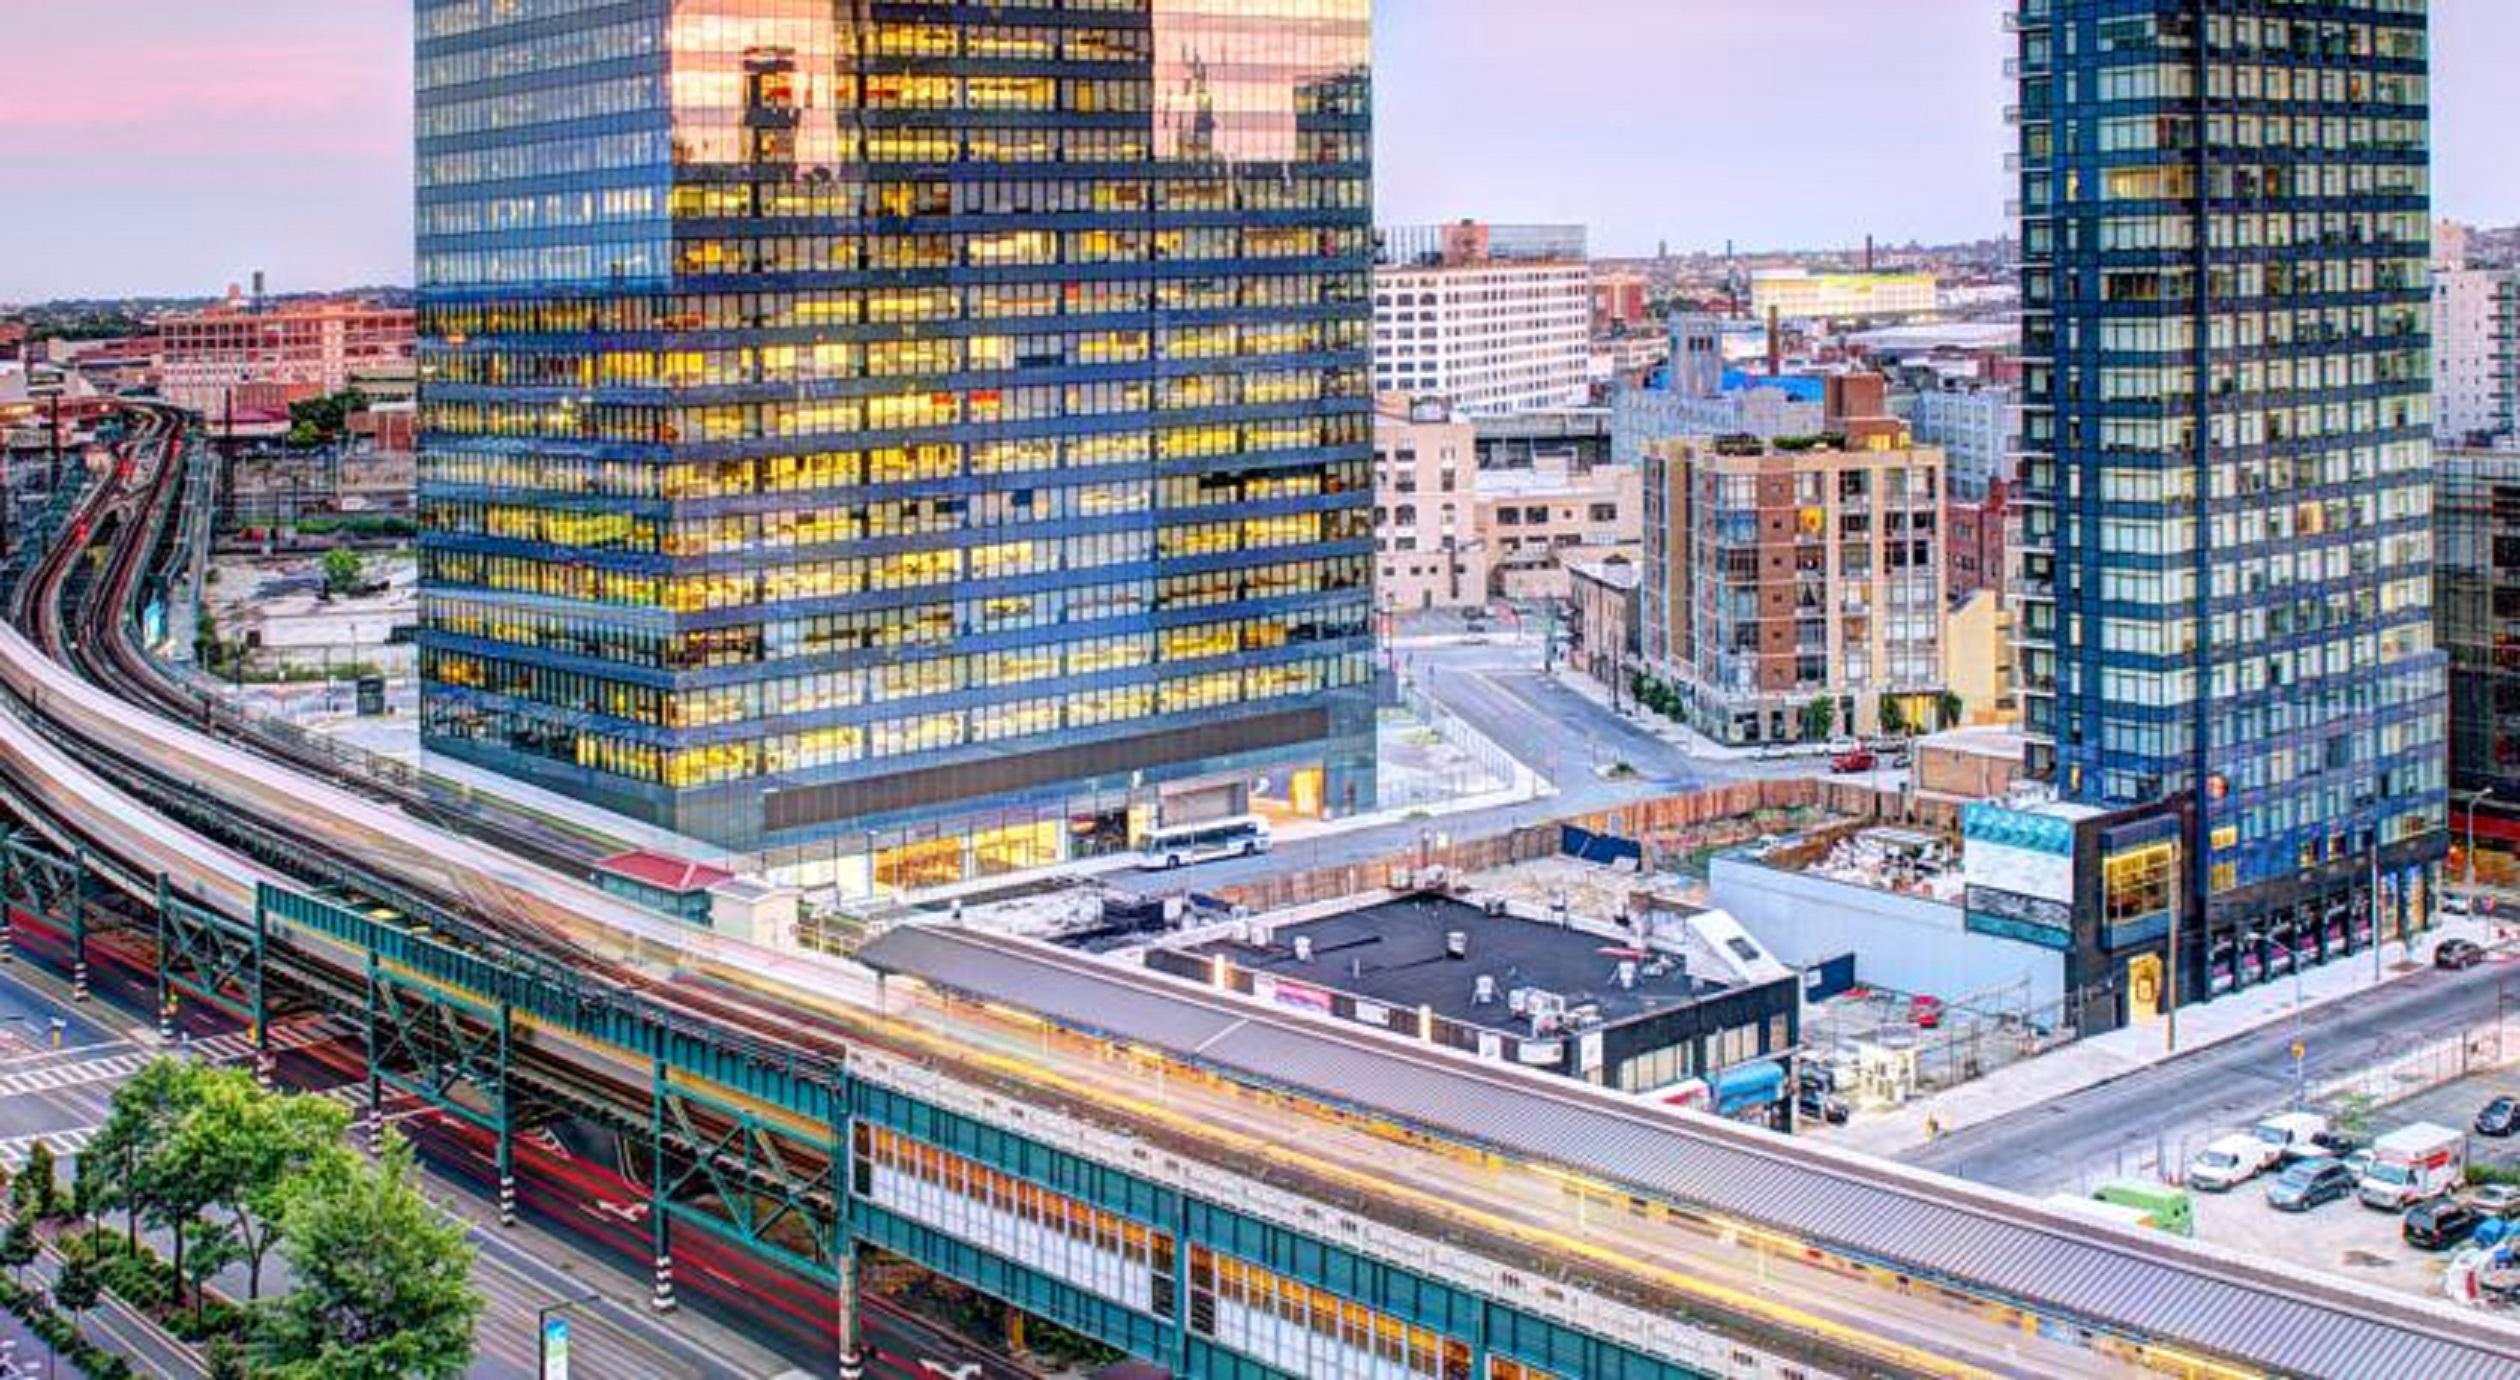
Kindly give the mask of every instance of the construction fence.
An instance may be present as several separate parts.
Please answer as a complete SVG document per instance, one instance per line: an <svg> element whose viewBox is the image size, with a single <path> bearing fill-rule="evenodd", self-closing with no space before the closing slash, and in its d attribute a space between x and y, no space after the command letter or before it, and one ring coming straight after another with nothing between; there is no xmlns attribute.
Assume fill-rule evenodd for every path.
<svg viewBox="0 0 2520 1380"><path fill-rule="evenodd" d="M1340 898L1388 886L1396 874L1441 867L1451 877L1501 868L1559 855L1569 826L1589 835L1633 841L1641 851L1643 872L1704 872L1704 858L1714 852L1801 827L1824 812L1912 823L1896 794L1881 794L1859 783L1799 778L1737 782L1677 795L1658 797L1488 834L1454 835L1437 819L1425 821L1416 843L1372 859L1290 872L1218 889L1220 899L1259 913Z"/></svg>

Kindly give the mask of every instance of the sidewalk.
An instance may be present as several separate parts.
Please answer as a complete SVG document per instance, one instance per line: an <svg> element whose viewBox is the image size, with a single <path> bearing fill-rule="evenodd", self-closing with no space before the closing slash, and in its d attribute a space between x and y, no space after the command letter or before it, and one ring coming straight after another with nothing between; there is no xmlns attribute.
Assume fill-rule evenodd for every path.
<svg viewBox="0 0 2520 1380"><path fill-rule="evenodd" d="M1545 674L1565 688L1617 714L1644 732L1682 749L1689 757L1712 761L1765 761L1826 756L1830 749L1824 744L1792 744L1769 747L1739 747L1718 743L1685 724L1640 708L1622 691L1614 701L1610 688L1584 671L1563 663Z"/></svg>
<svg viewBox="0 0 2520 1380"><path fill-rule="evenodd" d="M1300 820L1271 826L1271 845L1276 849L1405 822L1435 820L1550 798L1559 794L1558 788L1508 749L1483 736L1455 715L1447 727L1452 732L1477 736L1497 760L1510 765L1512 780L1491 790L1393 806L1337 818ZM1043 884L1135 870L1140 856L1131 851L1096 858L1072 860L1043 868L969 879L964 882L907 893L896 899L904 907L922 907L987 897Z"/></svg>
<svg viewBox="0 0 2520 1380"><path fill-rule="evenodd" d="M1843 1128L1814 1128L1810 1134L1868 1153L1891 1156L1927 1143L1929 1118L1946 1134L2170 1061L2164 1024L2152 1021L2085 1038L2036 1057L2009 1064L1981 1078L1887 1110L1859 1113ZM2267 983L2178 1011L2179 1057L2291 1018L2294 1010L2294 983L2285 980ZM2375 985L2368 956L2355 955L2300 974L2300 992L2304 1011L2366 991ZM2412 957L2398 941L2382 946L2380 963L2383 983L2419 970L2435 944L2450 937L2489 942L2492 927L2478 921L2448 918L2416 939Z"/></svg>

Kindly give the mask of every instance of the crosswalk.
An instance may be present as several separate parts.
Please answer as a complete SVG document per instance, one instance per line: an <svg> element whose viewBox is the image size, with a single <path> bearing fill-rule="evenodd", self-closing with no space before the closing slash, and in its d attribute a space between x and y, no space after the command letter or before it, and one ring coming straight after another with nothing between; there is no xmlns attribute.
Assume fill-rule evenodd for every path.
<svg viewBox="0 0 2520 1380"><path fill-rule="evenodd" d="M63 1051L26 1066L0 1067L0 1099L126 1079L166 1052L163 1048L142 1046L126 1041L84 1050ZM343 1032L327 1017L274 1025L269 1040L274 1053L302 1048L338 1037ZM229 1063L250 1060L257 1050L254 1042L245 1032L228 1032L188 1041L179 1047L212 1062Z"/></svg>
<svg viewBox="0 0 2520 1380"><path fill-rule="evenodd" d="M101 1124L91 1124L0 1139L0 1165L13 1174L23 1168L36 1143L44 1143L57 1158L68 1158L83 1150L101 1129Z"/></svg>

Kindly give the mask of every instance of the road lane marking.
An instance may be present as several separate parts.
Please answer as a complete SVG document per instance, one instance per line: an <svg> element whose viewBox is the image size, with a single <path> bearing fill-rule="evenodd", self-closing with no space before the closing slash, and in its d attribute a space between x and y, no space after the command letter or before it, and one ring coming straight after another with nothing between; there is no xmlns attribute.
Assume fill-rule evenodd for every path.
<svg viewBox="0 0 2520 1380"><path fill-rule="evenodd" d="M13 1173L23 1168L36 1143L45 1144L56 1157L72 1156L85 1148L102 1128L102 1123L97 1123L0 1139L0 1164Z"/></svg>

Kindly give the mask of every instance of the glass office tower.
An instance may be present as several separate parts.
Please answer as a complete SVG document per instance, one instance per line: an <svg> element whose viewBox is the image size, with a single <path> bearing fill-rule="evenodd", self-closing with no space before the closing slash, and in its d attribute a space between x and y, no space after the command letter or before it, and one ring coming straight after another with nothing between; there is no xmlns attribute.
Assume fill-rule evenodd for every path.
<svg viewBox="0 0 2520 1380"><path fill-rule="evenodd" d="M1242 810L1341 813L1372 805L1369 0L511 0L418 0L424 739L426 747L854 889L924 885L1119 849L1150 824Z"/></svg>
<svg viewBox="0 0 2520 1380"><path fill-rule="evenodd" d="M2371 929L2425 923L2445 839L2444 660L2432 642L2431 603L2427 20L2424 0L2021 0L2015 12L2027 374L2023 660L2033 764L2069 800L2113 808L2165 801L2188 819L2181 992L2218 990L2366 943Z"/></svg>

